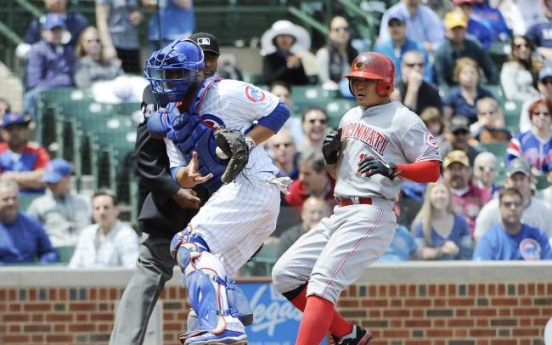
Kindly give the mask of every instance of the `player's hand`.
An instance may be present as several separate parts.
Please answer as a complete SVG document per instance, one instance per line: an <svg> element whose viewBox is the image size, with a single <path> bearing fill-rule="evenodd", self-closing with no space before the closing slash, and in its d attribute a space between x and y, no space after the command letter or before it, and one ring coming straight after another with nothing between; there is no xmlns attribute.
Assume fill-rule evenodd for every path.
<svg viewBox="0 0 552 345"><path fill-rule="evenodd" d="M201 199L197 197L197 193L191 189L181 188L170 197L182 208L187 209L198 209L201 204Z"/></svg>
<svg viewBox="0 0 552 345"><path fill-rule="evenodd" d="M332 165L337 163L338 158L341 147L341 128L336 131L330 131L325 137L323 143L322 150L325 160L328 165Z"/></svg>
<svg viewBox="0 0 552 345"><path fill-rule="evenodd" d="M199 170L200 167L199 160L197 152L193 151L192 158L188 165L188 178L192 181L193 185L193 186L204 183L205 182L209 180L213 177L213 173L210 173L204 176L203 176Z"/></svg>
<svg viewBox="0 0 552 345"><path fill-rule="evenodd" d="M378 174L382 175L393 180L396 175L397 166L393 163L386 162L382 159L371 156L365 156L358 164L358 169L357 173L366 177L369 177L373 175Z"/></svg>

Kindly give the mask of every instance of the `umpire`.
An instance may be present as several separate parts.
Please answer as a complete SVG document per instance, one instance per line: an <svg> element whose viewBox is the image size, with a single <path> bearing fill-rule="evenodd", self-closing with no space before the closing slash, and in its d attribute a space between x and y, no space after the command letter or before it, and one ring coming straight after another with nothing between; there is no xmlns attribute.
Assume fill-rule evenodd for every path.
<svg viewBox="0 0 552 345"><path fill-rule="evenodd" d="M139 345L143 344L150 316L166 282L172 278L175 261L170 254L170 241L176 233L184 229L208 198L208 194L205 188L198 184L193 190L181 188L172 178L164 141L150 138L145 121L138 126L135 153L138 172L150 192L145 199L138 220L138 227L141 232L149 234L148 238L141 244L140 253L135 271L122 296L117 312L114 326L109 345ZM202 41L200 45L206 53L212 52L219 56L217 39L212 35L201 33L190 36L195 41ZM156 110L156 100L149 85L144 89L142 108L144 115ZM209 73L208 77L213 76L216 70L216 58L214 67ZM209 40L202 38L207 35Z"/></svg>

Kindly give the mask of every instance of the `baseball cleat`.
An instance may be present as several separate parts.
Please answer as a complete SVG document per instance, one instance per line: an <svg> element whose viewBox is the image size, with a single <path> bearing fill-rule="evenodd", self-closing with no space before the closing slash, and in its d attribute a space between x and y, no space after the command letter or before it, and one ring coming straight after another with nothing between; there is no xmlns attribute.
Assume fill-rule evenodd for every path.
<svg viewBox="0 0 552 345"><path fill-rule="evenodd" d="M247 336L245 333L227 330L220 334L216 335L210 332L206 332L196 336L187 338L184 343L186 345L247 345Z"/></svg>
<svg viewBox="0 0 552 345"><path fill-rule="evenodd" d="M365 345L369 343L373 338L372 334L368 331L356 325L353 325L353 329L351 333L340 338L332 335L332 340L334 344L341 345Z"/></svg>

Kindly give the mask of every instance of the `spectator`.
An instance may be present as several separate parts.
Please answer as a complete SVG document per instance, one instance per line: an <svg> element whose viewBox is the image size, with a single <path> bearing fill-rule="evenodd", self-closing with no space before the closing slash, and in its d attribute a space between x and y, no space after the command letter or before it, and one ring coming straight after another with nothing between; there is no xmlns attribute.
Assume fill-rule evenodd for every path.
<svg viewBox="0 0 552 345"><path fill-rule="evenodd" d="M478 100L488 97L495 98L492 93L479 85L479 69L475 60L465 57L456 60L456 65L454 71L454 80L458 82L458 86L451 88L443 99L444 109L444 121L448 123L453 115L461 115L465 116L469 119L471 124L477 122L477 113L476 104Z"/></svg>
<svg viewBox="0 0 552 345"><path fill-rule="evenodd" d="M344 80L344 76L349 72L349 68L353 60L358 54L357 50L351 46L351 40L350 27L347 19L341 16L334 16L330 22L329 35L327 44L318 50L316 54L317 67L318 71L318 81L324 88L331 89L338 89L340 83Z"/></svg>
<svg viewBox="0 0 552 345"><path fill-rule="evenodd" d="M460 11L465 15L468 20L467 25L466 32L466 36L471 39L479 43L485 50L489 50L490 46L494 42L494 38L492 30L487 26L472 16L474 3L474 0L454 0L453 3L456 11Z"/></svg>
<svg viewBox="0 0 552 345"><path fill-rule="evenodd" d="M103 47L104 47L103 53L106 60L119 58L122 62L122 67L125 73L136 74L142 74L143 66L140 60L140 47L137 27L141 22L143 17L137 7L137 0L95 0L96 27L98 28Z"/></svg>
<svg viewBox="0 0 552 345"><path fill-rule="evenodd" d="M236 54L227 53L220 56L218 60L218 70L216 74L219 77L223 79L231 79L236 80L243 81L243 74L237 66L236 61Z"/></svg>
<svg viewBox="0 0 552 345"><path fill-rule="evenodd" d="M507 150L506 164L508 165L513 159L521 157L528 161L537 175L546 174L552 165L552 101L544 98L533 103L529 108L529 116L532 123L532 127L531 131L519 134L509 142Z"/></svg>
<svg viewBox="0 0 552 345"><path fill-rule="evenodd" d="M42 26L48 14L58 14L62 16L66 24L66 30L63 35L63 42L74 47L77 43L78 38L83 30L89 25L88 19L81 13L72 11L68 11L67 7L68 0L44 0L46 12L46 15L40 18L32 20L23 39L23 42L18 45L16 49L16 55L20 58L25 58L30 50L32 45L39 42L42 36Z"/></svg>
<svg viewBox="0 0 552 345"><path fill-rule="evenodd" d="M497 9L488 4L488 0L475 0L473 4L473 9L472 16L477 20L485 25L490 28L493 34L493 40L496 41L507 42L510 38L510 31L500 10Z"/></svg>
<svg viewBox="0 0 552 345"><path fill-rule="evenodd" d="M444 171L443 175L445 184L451 188L453 203L455 207L455 212L465 217L468 222L471 237L473 235L475 224L475 220L480 211L483 207L492 197L489 191L476 187L470 177L470 164L468 157L464 151L457 150L449 153L444 157L443 166Z"/></svg>
<svg viewBox="0 0 552 345"><path fill-rule="evenodd" d="M421 208L423 201L427 185L427 183L419 183L410 181L406 181L401 185L401 189L398 202L396 205L398 209L397 216L397 223L406 227L411 228L414 219Z"/></svg>
<svg viewBox="0 0 552 345"><path fill-rule="evenodd" d="M471 167L473 165L476 156L481 152L480 149L470 143L471 139L471 134L469 126L469 120L463 116L455 116L450 123L450 132L447 133L447 140L440 148L441 155L445 156L452 151L457 150L463 151L468 157L470 165Z"/></svg>
<svg viewBox="0 0 552 345"><path fill-rule="evenodd" d="M76 49L75 82L78 87L90 89L96 102L110 103L133 102L140 102L143 89L148 83L146 79L140 76L133 76L125 74L121 66L121 60L117 59L105 59L103 56L103 47L100 39L98 30L94 27L88 27L82 34Z"/></svg>
<svg viewBox="0 0 552 345"><path fill-rule="evenodd" d="M535 24L545 21L547 20L542 10L541 4L542 0L525 0L521 1L513 0L500 0L497 5L498 9L503 15L509 29L512 30L514 35L524 35L530 27Z"/></svg>
<svg viewBox="0 0 552 345"><path fill-rule="evenodd" d="M552 67L545 65L539 72L537 84L537 88L540 94L536 97L529 99L523 103L522 108L520 113L519 126L519 132L522 133L527 132L532 130L532 123L530 119L529 113L529 109L532 104L536 101L542 99L547 99L552 101Z"/></svg>
<svg viewBox="0 0 552 345"><path fill-rule="evenodd" d="M314 196L309 196L303 203L301 211L301 218L302 222L284 231L280 237L277 255L278 258L300 237L320 222L323 218L327 217L331 214L331 210L326 200L322 198Z"/></svg>
<svg viewBox="0 0 552 345"><path fill-rule="evenodd" d="M522 159L517 159L512 161L506 172L505 188L513 188L519 191L523 198L523 207L522 222L532 227L538 228L542 230L550 237L552 237L552 223L550 219L551 210L546 203L533 196L532 187L532 178L530 165ZM496 225L500 223L499 210L499 201L495 198L482 208L477 218L474 235L474 239L477 241L488 231Z"/></svg>
<svg viewBox="0 0 552 345"><path fill-rule="evenodd" d="M150 53L166 46L176 39L187 38L195 31L196 27L193 0L166 0L156 1L148 0L156 4L153 8L156 12L151 15L149 23L149 31Z"/></svg>
<svg viewBox="0 0 552 345"><path fill-rule="evenodd" d="M269 85L269 92L270 92L278 97L287 105L293 115L285 122L284 127L291 131L295 143L302 143L305 139L305 134L303 131L302 123L298 116L294 116L294 106L291 91L291 86L285 82L281 81L276 81Z"/></svg>
<svg viewBox="0 0 552 345"><path fill-rule="evenodd" d="M424 80L429 81L432 79L432 69L430 65L427 51L422 44L407 38L406 33L408 29L406 25L406 18L398 11L395 13L389 13L388 20L389 40L380 42L376 44L373 50L389 57L396 67L395 72L395 80L401 80L402 62L405 54L409 51L416 51L421 53L423 64L421 70L423 73Z"/></svg>
<svg viewBox="0 0 552 345"><path fill-rule="evenodd" d="M264 83L268 85L275 81L283 81L290 85L304 85L309 83L302 59L305 53L309 51L311 42L308 32L302 27L294 24L286 20L279 20L274 23L271 28L264 33L261 39L263 58L263 75Z"/></svg>
<svg viewBox="0 0 552 345"><path fill-rule="evenodd" d="M477 43L466 38L467 19L464 14L456 11L453 11L446 14L444 21L447 39L436 52L434 62L435 74L434 78L439 86L453 86L455 83L453 71L455 71L456 61L461 58L468 57L474 60L483 70L488 84L498 84L498 74L496 69L487 52L480 47Z"/></svg>
<svg viewBox="0 0 552 345"><path fill-rule="evenodd" d="M424 55L418 51L408 51L403 55L401 63L401 77L396 79L396 83L393 98L401 102L410 109L420 115L427 107L436 107L440 112L442 109L442 102L437 88L432 84L424 80L425 69L424 64Z"/></svg>
<svg viewBox="0 0 552 345"><path fill-rule="evenodd" d="M475 157L473 172L473 177L474 185L479 188L486 190L493 196L497 195L501 187L496 184L495 180L497 176L497 170L499 166L499 161L498 163L497 158L492 152L482 152Z"/></svg>
<svg viewBox="0 0 552 345"><path fill-rule="evenodd" d="M403 225L398 225L395 231L394 237L384 253L376 262L381 263L396 262L407 261L418 258L420 253L420 250L411 232Z"/></svg>
<svg viewBox="0 0 552 345"><path fill-rule="evenodd" d="M388 18L390 13L401 13L406 19L406 25L408 28L407 37L414 41L422 44L431 56L437 50L444 41L444 37L442 29L443 25L442 20L437 16L435 12L425 5L421 4L421 0L401 0L399 3L389 8L382 17L378 42L386 42L389 38L389 32L387 27L389 20Z"/></svg>
<svg viewBox="0 0 552 345"><path fill-rule="evenodd" d="M444 134L445 125L444 125L441 114L438 108L434 107L427 107L420 113L420 117L430 132L433 136L437 144L441 147L446 141Z"/></svg>
<svg viewBox="0 0 552 345"><path fill-rule="evenodd" d="M477 243L473 256L473 260L479 261L484 260L522 260L531 261L552 259L552 253L548 239L545 233L537 228L529 226L521 221L523 210L523 196L519 191L513 188L506 188L499 193L499 204L498 208L500 216L500 222L488 230Z"/></svg>
<svg viewBox="0 0 552 345"><path fill-rule="evenodd" d="M289 187L289 193L285 195L285 199L290 206L297 207L301 207L306 199L310 196L316 196L322 198L331 203L335 206L334 191L335 181L329 176L326 170L325 163L321 150L304 151L299 160L299 179L295 180Z"/></svg>
<svg viewBox="0 0 552 345"><path fill-rule="evenodd" d="M92 214L95 224L88 226L81 230L76 248L69 264L69 268L94 268L115 267L134 268L139 254L139 239L134 229L127 224L118 219L119 213L118 203L116 195L112 192L108 190L99 190L92 196Z"/></svg>
<svg viewBox="0 0 552 345"><path fill-rule="evenodd" d="M95 81L112 80L124 73L121 67L121 61L117 59L106 60L103 56L103 48L97 28L90 26L84 30L79 38L75 51L77 59L76 61L74 78L76 86L80 88L89 88Z"/></svg>
<svg viewBox="0 0 552 345"><path fill-rule="evenodd" d="M56 158L49 163L42 181L47 184L49 192L45 195L33 200L28 209L28 213L32 216L36 217L45 228L48 235L54 247L67 246L76 246L80 230L91 224L91 216L92 212L89 198L70 191L72 168L68 162L60 158Z"/></svg>
<svg viewBox="0 0 552 345"><path fill-rule="evenodd" d="M305 141L297 148L301 152L311 149L314 150L321 150L323 141L328 127L329 118L326 112L321 108L315 106L307 108L303 113L302 122L303 132L305 136Z"/></svg>
<svg viewBox="0 0 552 345"><path fill-rule="evenodd" d="M9 113L4 115L2 121L1 136L4 140L0 145L0 180L14 180L19 186L19 192L22 194L43 193L45 185L42 181L46 166L50 160L49 154L44 148L33 142L29 142L29 127L31 120L28 116L17 113Z"/></svg>
<svg viewBox="0 0 552 345"><path fill-rule="evenodd" d="M287 176L294 180L298 179L299 171L297 166L298 154L296 149L296 145L290 131L286 129L282 129L269 139L270 156L272 157L274 163L280 170L279 176Z"/></svg>
<svg viewBox="0 0 552 345"><path fill-rule="evenodd" d="M9 180L2 180L0 183L0 265L19 263L31 263L36 261L40 263L54 263L58 261L58 255L51 243L42 225L35 219L22 212L19 211L18 196L19 187L16 182Z"/></svg>
<svg viewBox="0 0 552 345"><path fill-rule="evenodd" d="M423 205L413 223L412 232L417 244L419 248L419 258L426 260L465 260L471 258L472 252L472 243L469 228L465 218L456 213L451 190L443 181L433 183L429 183L426 191Z"/></svg>
<svg viewBox="0 0 552 345"><path fill-rule="evenodd" d="M509 131L505 127L505 121L500 107L496 99L490 97L486 97L477 101L476 105L477 113L477 122L470 125L470 131L472 136L480 143L495 143L509 141L512 137Z"/></svg>
<svg viewBox="0 0 552 345"><path fill-rule="evenodd" d="M535 87L535 83L536 72L540 66L536 66L533 60L534 46L530 39L526 36L522 35L516 35L511 42L511 52L508 61L502 65L500 77L502 90L506 99L516 101L525 101L537 97L539 93Z"/></svg>
<svg viewBox="0 0 552 345"><path fill-rule="evenodd" d="M73 77L75 60L74 51L74 47L64 44L62 39L63 31L66 26L64 18L59 14L47 14L42 25L42 39L38 42L34 44L28 54L26 70L26 92L24 96L24 105L25 109L31 116L34 121L36 121L36 108L37 96L40 91L54 88L69 87L74 85Z"/></svg>
<svg viewBox="0 0 552 345"><path fill-rule="evenodd" d="M550 32L552 29L552 1L543 0L541 3L541 8L543 12L546 19L540 22L533 25L529 28L525 34L534 44L538 53L548 60L552 60L552 37L550 36Z"/></svg>

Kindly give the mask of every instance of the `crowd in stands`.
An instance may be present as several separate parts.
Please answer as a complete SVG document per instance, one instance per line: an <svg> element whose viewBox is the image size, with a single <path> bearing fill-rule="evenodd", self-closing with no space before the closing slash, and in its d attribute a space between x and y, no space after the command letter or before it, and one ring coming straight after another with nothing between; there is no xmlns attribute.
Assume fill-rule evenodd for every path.
<svg viewBox="0 0 552 345"><path fill-rule="evenodd" d="M541 0L521 1L465 0L439 1L400 0L384 12L377 40L368 48L388 56L396 66L395 89L391 96L418 114L433 135L443 157L441 181L427 185L405 181L395 211L398 221L394 240L380 262L416 260L529 260L552 259L552 223L549 219L552 209L552 39L548 33L552 28L552 1ZM87 196L72 191L72 164L62 159L54 158L30 136L36 117L37 96L43 91L67 86L90 90L99 103L140 102L144 86L138 29L149 12L148 53L178 38L189 37L196 29L192 0L166 0L155 6L148 0L96 0L95 23L67 8L67 0L46 1L44 18L31 22L24 41L15 52L25 63L25 114L12 111L7 95L0 95L1 136L0 151L0 264L64 262L74 268L116 266L132 267L138 254L139 235L119 219L118 196L103 188ZM340 122L327 113L326 100L317 97L298 107L293 90L311 86L331 93L335 99L347 99L351 96L345 76L358 52L353 43L355 30L345 12L338 12L328 21L326 43L313 48L310 33L303 27L286 19L267 24L266 32L259 32L261 70L259 86L281 98L293 112L283 129L264 144L282 174L295 180L281 199L281 222L265 246L277 247L278 256L324 217L330 215L335 205L333 190L335 182L327 173L320 148L326 132ZM218 69L218 76L242 79L237 62L219 57L216 31L211 34L206 45L216 46L216 53L205 50L206 68ZM500 46L509 54L506 62L497 63L490 52ZM17 200L29 194L40 195L25 209L19 208ZM75 253L64 261L58 249L67 247ZM509 112L508 104L516 105L516 114Z"/></svg>

